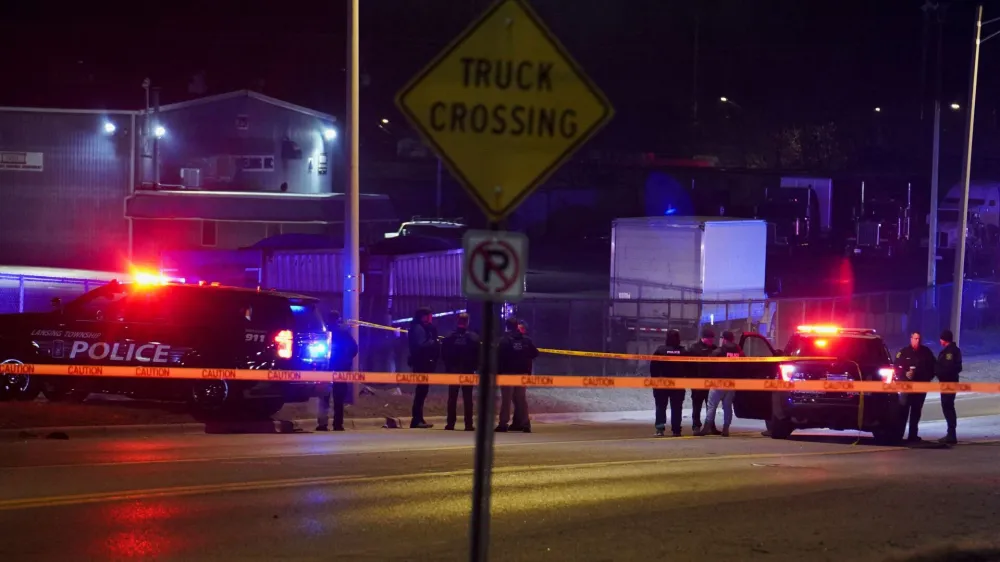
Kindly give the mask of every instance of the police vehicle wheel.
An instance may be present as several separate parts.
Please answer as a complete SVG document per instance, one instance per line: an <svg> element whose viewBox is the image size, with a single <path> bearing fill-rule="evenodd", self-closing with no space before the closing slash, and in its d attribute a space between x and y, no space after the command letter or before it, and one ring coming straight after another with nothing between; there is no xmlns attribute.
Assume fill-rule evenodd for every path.
<svg viewBox="0 0 1000 562"><path fill-rule="evenodd" d="M216 411L221 409L226 403L229 397L229 386L225 380L213 380L209 381L198 381L192 387L190 401L197 409L206 412Z"/></svg>
<svg viewBox="0 0 1000 562"><path fill-rule="evenodd" d="M5 400L30 401L36 399L41 390L41 386L35 377L28 375L20 375L10 374L8 375L0 375L0 401ZM0 364L23 364L22 361L15 359L8 359L0 362Z"/></svg>
<svg viewBox="0 0 1000 562"><path fill-rule="evenodd" d="M789 420L782 420L772 419L769 425L769 429L772 439L786 439L791 436L792 432L794 431L794 427Z"/></svg>

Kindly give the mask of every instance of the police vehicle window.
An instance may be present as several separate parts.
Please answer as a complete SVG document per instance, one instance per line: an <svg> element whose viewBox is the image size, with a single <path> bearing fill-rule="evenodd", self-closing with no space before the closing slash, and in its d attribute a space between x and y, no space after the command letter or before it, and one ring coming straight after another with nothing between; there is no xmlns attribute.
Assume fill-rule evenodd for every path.
<svg viewBox="0 0 1000 562"><path fill-rule="evenodd" d="M744 340L743 350L745 355L749 357L765 357L774 356L768 344L763 338L750 336Z"/></svg>
<svg viewBox="0 0 1000 562"><path fill-rule="evenodd" d="M294 330L304 332L321 332L326 331L325 323L322 315L315 303L307 302L291 302L290 309L292 313L294 325Z"/></svg>
<svg viewBox="0 0 1000 562"><path fill-rule="evenodd" d="M872 338L832 337L827 338L817 337L815 338L800 338L795 346L790 343L789 355L804 356L833 356L862 362L879 363L884 363L891 360L882 341Z"/></svg>
<svg viewBox="0 0 1000 562"><path fill-rule="evenodd" d="M74 300L66 305L65 312L68 317L76 320L87 321L100 321L107 320L114 316L121 303L128 294L125 290L120 288L116 289L110 286L106 286L90 292Z"/></svg>
<svg viewBox="0 0 1000 562"><path fill-rule="evenodd" d="M119 319L128 322L153 323L161 323L169 320L171 303L164 291L141 291L135 291L122 303L122 307L116 312Z"/></svg>

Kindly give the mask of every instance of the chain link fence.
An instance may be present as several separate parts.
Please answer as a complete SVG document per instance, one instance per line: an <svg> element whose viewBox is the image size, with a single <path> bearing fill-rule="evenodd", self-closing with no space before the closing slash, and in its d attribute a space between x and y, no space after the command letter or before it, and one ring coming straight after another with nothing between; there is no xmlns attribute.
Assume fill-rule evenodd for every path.
<svg viewBox="0 0 1000 562"><path fill-rule="evenodd" d="M46 312L52 310L53 299L58 298L66 302L107 283L103 280L21 275L0 273L0 313Z"/></svg>
<svg viewBox="0 0 1000 562"><path fill-rule="evenodd" d="M638 354L650 354L663 342L666 330L678 328L685 343L695 342L702 327L712 327L718 337L723 330L762 333L778 348L783 347L798 325L824 323L875 329L893 350L907 344L910 332L919 330L930 344L936 341L941 330L949 327L953 285L949 284L930 288L839 297L737 301L614 300L598 298L549 298L529 297L518 303L497 307L501 317L515 316L526 322L529 334L539 347L581 351ZM432 309L441 336L454 329L457 313L468 311L474 329L481 332L482 305L459 298L380 295L366 292L361 299L361 320L393 328L406 329L415 310L425 306ZM0 274L0 313L51 311L54 297L66 302L107 282L102 280ZM967 354L1000 353L1000 282L968 281L964 285L961 342ZM362 327L359 332L361 370L388 372L409 371L406 332ZM554 374L613 375L640 375L648 373L648 362L545 354L536 362L536 373ZM315 294L325 311L341 309L342 294Z"/></svg>

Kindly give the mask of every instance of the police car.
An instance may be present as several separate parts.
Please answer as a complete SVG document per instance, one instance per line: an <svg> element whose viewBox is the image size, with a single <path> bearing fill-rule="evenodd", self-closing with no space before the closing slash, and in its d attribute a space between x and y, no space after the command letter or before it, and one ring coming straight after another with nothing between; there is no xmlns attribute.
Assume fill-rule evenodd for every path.
<svg viewBox="0 0 1000 562"><path fill-rule="evenodd" d="M861 381L893 382L895 375L891 356L883 340L874 330L845 328L826 325L807 325L798 327L783 351L775 351L767 340L757 334L743 340L743 347L748 356L787 356L789 361L778 365L778 369L747 365L741 375L747 378L779 378L785 381L820 380L842 383ZM898 393L861 393L846 391L738 392L734 402L734 412L738 417L764 420L773 439L787 439L796 429L817 428L840 430L860 430L872 433L877 443L889 445L900 442L903 436ZM831 360L796 360L797 357L831 357Z"/></svg>
<svg viewBox="0 0 1000 562"><path fill-rule="evenodd" d="M113 281L64 305L55 300L53 312L0 315L0 362L94 366L145 366L155 375L157 367L190 367L208 369L249 369L295 371L328 369L332 342L316 299L295 295L206 284L184 284L153 276L139 276L132 282ZM276 412L287 402L304 402L316 393L318 385L312 383L239 381L220 379L190 380L149 377L115 377L0 375L0 399L33 400L40 393L52 402L85 400L90 393L108 393L148 399L190 402L201 410L267 416Z"/></svg>

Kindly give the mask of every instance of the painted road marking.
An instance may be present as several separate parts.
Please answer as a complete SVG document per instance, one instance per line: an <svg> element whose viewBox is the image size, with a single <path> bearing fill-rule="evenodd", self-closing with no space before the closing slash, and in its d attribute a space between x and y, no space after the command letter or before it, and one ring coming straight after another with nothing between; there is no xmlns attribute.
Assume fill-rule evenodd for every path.
<svg viewBox="0 0 1000 562"><path fill-rule="evenodd" d="M0 511L67 506L120 501L132 501L156 498L248 491L258 491L321 485L379 483L413 479L422 479L464 476L472 476L473 470L464 470L418 473L404 475L364 476L355 475L268 480L251 482L156 488L125 491L0 500ZM870 447L861 449L856 448L839 451L832 451L797 453L778 453L723 455L700 457L611 461L552 465L530 465L494 468L494 473L534 472L583 469L594 469L626 466L704 462L751 459L779 459L867 454L908 451L906 448L888 447Z"/></svg>

